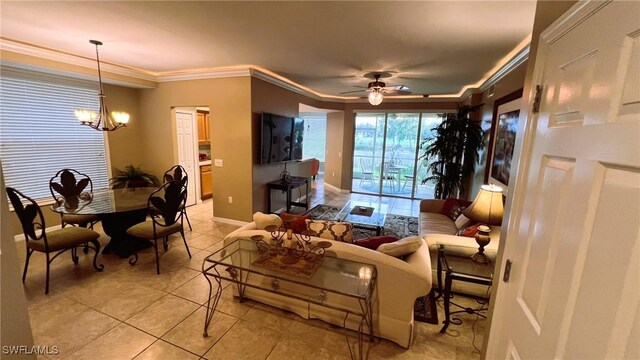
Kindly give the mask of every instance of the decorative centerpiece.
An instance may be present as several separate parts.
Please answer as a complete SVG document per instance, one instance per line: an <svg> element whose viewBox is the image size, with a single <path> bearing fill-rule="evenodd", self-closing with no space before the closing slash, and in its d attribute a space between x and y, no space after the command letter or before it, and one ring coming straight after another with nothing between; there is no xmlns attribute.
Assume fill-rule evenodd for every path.
<svg viewBox="0 0 640 360"><path fill-rule="evenodd" d="M252 238L262 256L252 263L255 265L289 274L310 278L323 262L326 249L332 246L331 241L322 241L315 243L311 242L311 237L317 234L314 231L306 230L300 233L293 232L291 228L284 223L279 226L271 225L264 229L272 234L268 242L261 236L256 236Z"/></svg>

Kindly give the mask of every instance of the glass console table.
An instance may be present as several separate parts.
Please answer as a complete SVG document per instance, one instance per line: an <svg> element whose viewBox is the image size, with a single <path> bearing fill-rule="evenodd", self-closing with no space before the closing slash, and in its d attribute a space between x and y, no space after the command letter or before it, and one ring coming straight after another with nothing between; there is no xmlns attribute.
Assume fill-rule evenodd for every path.
<svg viewBox="0 0 640 360"><path fill-rule="evenodd" d="M364 339L369 334L371 342L374 338L373 313L373 305L377 280L377 271L374 265L336 258L326 255L316 271L309 278L288 274L281 271L268 269L255 264L265 253L265 248L253 240L241 238L229 244L206 258L203 263L202 271L209 284L209 294L203 336L208 336L208 329L222 292L222 280L228 281L236 285L241 302L247 287L281 295L342 312L344 313L344 325L350 315L359 320L358 333L358 357L363 359ZM218 284L215 292L212 280ZM336 298L341 301L331 301Z"/></svg>

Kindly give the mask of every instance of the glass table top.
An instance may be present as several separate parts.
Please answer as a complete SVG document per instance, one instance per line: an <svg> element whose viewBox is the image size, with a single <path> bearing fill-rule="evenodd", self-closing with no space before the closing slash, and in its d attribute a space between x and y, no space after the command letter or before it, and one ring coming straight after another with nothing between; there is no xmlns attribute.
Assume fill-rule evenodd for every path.
<svg viewBox="0 0 640 360"><path fill-rule="evenodd" d="M91 199L84 199L80 198L75 201L66 201L52 205L52 210L56 212L64 214L87 215L93 215L110 214L130 211L143 209L147 207L147 201L151 193L158 189L154 187L147 187L143 188L131 188L123 189L103 190L94 192ZM162 196L162 194L157 195Z"/></svg>
<svg viewBox="0 0 640 360"><path fill-rule="evenodd" d="M325 256L323 262L311 278L306 278L287 274L283 272L271 270L255 265L254 262L263 255L258 249L256 242L250 239L240 238L207 257L204 261L203 268L206 272L210 265L224 265L245 270L263 275L313 287L353 297L364 298L369 294L371 281L378 276L374 265L347 260L329 256ZM223 276L228 277L228 273L224 272Z"/></svg>
<svg viewBox="0 0 640 360"><path fill-rule="evenodd" d="M388 204L377 201L361 201L351 200L344 205L344 206L336 216L336 220L350 222L352 223L370 226L383 227L385 222L388 210ZM360 215L356 213L351 213L354 207L370 207L374 209L371 215L372 216Z"/></svg>
<svg viewBox="0 0 640 360"><path fill-rule="evenodd" d="M495 259L496 252L485 249L484 253L489 256L489 262L485 264L479 263L472 260L471 256L477 252L477 248L472 248L464 246L446 245L441 244L437 246L440 253L439 258L443 265L443 270L449 268L455 273L474 277L478 277L488 279L493 279L495 265L492 259ZM470 238L470 242L475 240Z"/></svg>

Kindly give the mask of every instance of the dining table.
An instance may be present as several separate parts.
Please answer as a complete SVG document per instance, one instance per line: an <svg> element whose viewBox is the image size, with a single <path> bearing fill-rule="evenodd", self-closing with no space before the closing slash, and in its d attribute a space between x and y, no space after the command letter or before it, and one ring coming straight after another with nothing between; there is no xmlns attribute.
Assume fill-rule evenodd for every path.
<svg viewBox="0 0 640 360"><path fill-rule="evenodd" d="M123 258L129 257L139 250L150 247L149 242L127 234L127 229L134 225L145 221L148 214L148 208L147 204L149 195L158 188L152 187L143 187L139 188L132 188L101 190L73 199L68 199L54 203L51 208L54 212L71 215L96 215L101 222L104 233L110 237L110 241L103 250L103 254L114 253Z"/></svg>

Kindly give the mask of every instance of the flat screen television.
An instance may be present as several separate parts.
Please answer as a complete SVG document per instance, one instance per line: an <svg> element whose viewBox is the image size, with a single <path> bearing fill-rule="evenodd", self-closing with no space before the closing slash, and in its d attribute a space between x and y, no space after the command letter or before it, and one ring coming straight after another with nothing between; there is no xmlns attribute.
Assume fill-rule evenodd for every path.
<svg viewBox="0 0 640 360"><path fill-rule="evenodd" d="M261 145L260 164L271 164L297 160L302 159L302 147L304 131L304 120L295 118L266 113L263 113L261 120Z"/></svg>

